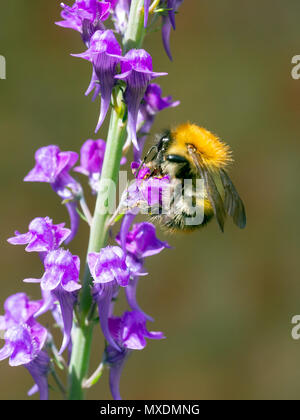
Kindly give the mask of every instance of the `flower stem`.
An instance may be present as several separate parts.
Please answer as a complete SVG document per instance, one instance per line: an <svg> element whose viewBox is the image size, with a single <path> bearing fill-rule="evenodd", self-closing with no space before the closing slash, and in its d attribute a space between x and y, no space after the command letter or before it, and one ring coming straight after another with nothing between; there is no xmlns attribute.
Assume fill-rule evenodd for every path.
<svg viewBox="0 0 300 420"><path fill-rule="evenodd" d="M121 158L126 135L126 124L123 120L123 115L119 111L123 106L123 96L120 88L116 96L119 107L112 108L105 155L102 170L101 178L93 220L91 227L88 253L93 252L98 252L106 245L107 237L107 229L106 222L110 216L109 209L104 206L107 204L114 203L116 192L115 186L117 185ZM83 285L79 300L81 318L78 325L74 325L73 330L73 346L69 369L69 388L68 397L72 400L84 400L83 382L86 377L88 372L91 348L93 327L93 321L88 319L92 303L91 288L92 281L88 266L86 263ZM124 38L123 43L125 53L132 48L141 48L145 34L144 23L144 0L132 0L128 25Z"/></svg>
<svg viewBox="0 0 300 420"><path fill-rule="evenodd" d="M91 347L93 326L91 323L86 325L73 327L73 331L72 335L73 341L72 355L70 363L69 372L69 387L68 400L84 400L84 391L82 385L83 380L86 376L89 364Z"/></svg>
<svg viewBox="0 0 300 420"><path fill-rule="evenodd" d="M125 34L123 42L125 53L134 48L141 48L144 38L145 34L144 21L144 0L132 0L127 30Z"/></svg>
<svg viewBox="0 0 300 420"><path fill-rule="evenodd" d="M56 372L53 366L51 368L51 374L55 382L63 396L65 399L66 393L66 392L65 388L60 379L56 373Z"/></svg>

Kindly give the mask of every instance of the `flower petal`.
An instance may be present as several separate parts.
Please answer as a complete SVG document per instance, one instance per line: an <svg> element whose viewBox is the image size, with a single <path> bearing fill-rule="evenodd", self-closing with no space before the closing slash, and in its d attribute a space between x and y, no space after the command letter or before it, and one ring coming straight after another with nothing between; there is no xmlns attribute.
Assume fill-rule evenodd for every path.
<svg viewBox="0 0 300 420"><path fill-rule="evenodd" d="M125 289L126 295L127 300L129 305L132 310L141 312L148 321L153 322L154 322L154 319L150 316L145 313L140 307L137 302L136 294L137 292L137 286L139 281L138 277L133 277L129 284Z"/></svg>
<svg viewBox="0 0 300 420"><path fill-rule="evenodd" d="M41 286L42 290L47 291L51 291L57 288L57 286L61 283L65 273L58 267L54 265L51 268L47 269L43 276L41 280Z"/></svg>
<svg viewBox="0 0 300 420"><path fill-rule="evenodd" d="M48 383L47 376L50 369L50 359L47 353L42 350L35 359L31 362L25 366L28 370L34 380L36 384L35 387L30 390L32 396L32 392L35 392L37 386L40 393L40 400L48 400Z"/></svg>
<svg viewBox="0 0 300 420"><path fill-rule="evenodd" d="M1 361L11 356L13 352L13 348L9 342L6 342L4 346L0 351L0 361Z"/></svg>
<svg viewBox="0 0 300 420"><path fill-rule="evenodd" d="M61 288L57 289L53 292L57 299L58 299L61 310L64 327L63 336L63 340L61 348L59 351L59 354L62 354L69 344L71 337L71 333L73 321L73 313L74 305L76 301L76 295L73 293L68 293Z"/></svg>
<svg viewBox="0 0 300 420"><path fill-rule="evenodd" d="M144 0L144 26L146 29L148 21L149 13L150 1L152 0Z"/></svg>
<svg viewBox="0 0 300 420"><path fill-rule="evenodd" d="M110 307L112 299L115 294L118 287L117 282L113 283L115 284L95 285L93 291L93 297L96 302L98 306L99 319L101 328L104 336L108 343L117 351L121 351L120 347L117 344L111 334L109 327L108 321L110 313Z"/></svg>
<svg viewBox="0 0 300 420"><path fill-rule="evenodd" d="M28 233L22 234L18 234L14 237L8 239L7 242L8 242L13 245L24 245L29 243L32 238L32 235L29 231Z"/></svg>

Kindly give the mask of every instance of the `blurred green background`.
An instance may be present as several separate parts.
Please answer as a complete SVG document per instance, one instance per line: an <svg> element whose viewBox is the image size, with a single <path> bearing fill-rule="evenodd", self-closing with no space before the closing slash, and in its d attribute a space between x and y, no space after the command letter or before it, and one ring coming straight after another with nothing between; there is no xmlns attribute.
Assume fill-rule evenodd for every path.
<svg viewBox="0 0 300 420"><path fill-rule="evenodd" d="M169 62L163 50L159 32L149 35L144 47L153 55L155 71L168 71L169 76L159 79L165 94L182 101L179 108L164 111L156 120L153 133L174 124L188 120L204 126L217 134L233 147L235 161L231 175L246 204L248 219L247 230L239 231L229 219L223 236L214 222L197 234L167 237L160 232L160 238L168 241L173 248L147 260L148 277L141 279L138 294L141 306L156 319L153 330L164 331L168 340L150 342L144 351L134 353L127 364L122 378L121 391L124 399L298 399L300 395L300 343L291 339L291 317L300 313L299 241L300 228L299 215L300 196L298 187L300 142L300 82L291 78L291 58L300 52L300 1L185 0L177 19L177 28L171 39L174 62ZM32 217L49 215L56 223L67 220L67 213L47 184L23 184L22 179L33 166L35 149L50 144L57 144L64 150L79 150L84 140L92 138L98 115L98 105L82 95L89 83L91 69L87 62L70 57L70 53L78 53L84 50L78 33L55 26L54 21L59 20L60 2L55 0L11 0L2 4L0 19L0 53L7 59L7 80L0 80L0 124L1 146L0 183L1 194L0 219L1 260L0 313L6 296L24 290L33 298L39 298L38 287L22 284L23 277L41 277L42 267L38 257L24 252L23 247L12 247L5 242L16 229L25 232ZM0 399L25 399L32 380L25 368L11 368L5 360L0 366ZM82 224L78 236L71 247L72 252L84 258L89 230ZM108 376L106 371L102 381L87 394L90 399L109 399ZM93 347L92 367L96 367L102 354L103 342L97 327ZM101 130L99 137L106 138L107 124ZM51 399L60 398L57 393L51 391Z"/></svg>

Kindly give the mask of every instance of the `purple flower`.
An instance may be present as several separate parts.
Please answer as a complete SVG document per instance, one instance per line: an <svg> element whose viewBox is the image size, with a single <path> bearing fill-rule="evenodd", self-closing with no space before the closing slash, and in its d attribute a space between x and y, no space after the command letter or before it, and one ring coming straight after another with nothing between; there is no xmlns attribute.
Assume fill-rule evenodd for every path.
<svg viewBox="0 0 300 420"><path fill-rule="evenodd" d="M52 296L58 300L60 306L64 327L64 333L63 342L60 351L61 354L68 345L70 341L73 318L73 312L74 306L77 300L78 291L82 286L79 284L80 260L78 256L74 256L68 251L61 248L57 250L49 252L44 260L45 272L41 279L27 279L23 281L30 283L31 282L35 283L40 282L42 291L51 292ZM45 311L46 307L43 307L43 311Z"/></svg>
<svg viewBox="0 0 300 420"><path fill-rule="evenodd" d="M106 351L106 357L105 361L110 365L110 387L112 395L115 400L121 400L119 389L121 373L128 355L133 350L143 350L147 344L146 339L161 339L165 338L162 332L148 332L146 325L146 317L138 311L132 311L130 312L125 312L122 317L111 317L109 320L109 329L112 336L120 347L121 351L117 352L114 348L107 346Z"/></svg>
<svg viewBox="0 0 300 420"><path fill-rule="evenodd" d="M47 376L49 371L50 359L48 355L45 351L40 351L34 360L30 362L25 366L31 375L37 385L33 388L37 387L40 393L40 400L48 400L48 383Z"/></svg>
<svg viewBox="0 0 300 420"><path fill-rule="evenodd" d="M88 262L91 274L94 280L94 284L101 284L114 282L123 287L126 287L129 281L129 277L130 273L126 265L125 255L122 249L116 246L109 246L104 248L98 253L90 253L88 256Z"/></svg>
<svg viewBox="0 0 300 420"><path fill-rule="evenodd" d="M35 154L36 165L29 173L25 178L25 181L30 182L47 182L51 184L55 184L59 179L60 175L67 173L74 166L78 159L78 154L74 152L61 152L58 146L51 145L49 146L43 147L37 150Z"/></svg>
<svg viewBox="0 0 300 420"><path fill-rule="evenodd" d="M127 253L127 264L133 274L129 284L126 289L126 295L129 306L134 310L140 311L147 320L153 321L153 318L143 312L138 303L136 295L139 278L137 278L141 275L144 264L144 259L147 257L158 254L166 248L170 248L169 243L160 241L156 236L156 230L153 224L144 222L134 225L131 231L129 230L132 219L127 224L125 218L122 224L120 234L116 236L116 240Z"/></svg>
<svg viewBox="0 0 300 420"><path fill-rule="evenodd" d="M139 259L141 259L158 254L159 253L166 248L171 248L167 242L160 241L156 236L156 230L154 225L146 222L142 222L134 225L131 231L127 233L125 243L126 251L133 255ZM119 244L121 242L120 238L122 233L115 238Z"/></svg>
<svg viewBox="0 0 300 420"><path fill-rule="evenodd" d="M3 360L8 357L10 366L16 366L25 365L33 361L44 345L47 337L47 330L35 321L34 318L30 318L26 323L13 325L7 329L4 336L5 344L0 353L0 360Z"/></svg>
<svg viewBox="0 0 300 420"><path fill-rule="evenodd" d="M97 31L92 37L90 43L90 48L85 52L74 56L89 60L93 65L93 73L91 82L87 92L88 95L95 87L96 91L94 97L100 92L101 94L101 107L99 119L96 131L97 132L101 126L107 114L110 105L111 95L115 82L116 68L122 57L122 50L112 30L108 30L104 31ZM99 82L99 88L97 85Z"/></svg>
<svg viewBox="0 0 300 420"><path fill-rule="evenodd" d="M35 321L33 316L40 307L42 302L33 302L29 300L26 294L20 293L10 297L6 300L4 305L5 311L5 315L0 318L0 329L5 331L4 337L5 341L5 345L0 351L0 361L9 358L9 366L17 366L24 365L32 375L39 389L41 399L47 399L48 395L47 372L48 374L50 360L42 351L46 341L48 333L45 328ZM44 361L43 368L39 368L41 358Z"/></svg>
<svg viewBox="0 0 300 420"><path fill-rule="evenodd" d="M139 138L138 136L139 151L134 149L134 157L135 161L140 160L143 148L147 135L149 134L155 119L156 114L163 110L167 108L179 106L180 101L173 102L172 96L162 97L162 91L161 87L157 84L149 84L142 101L140 107L138 115L137 124L138 130L140 133Z"/></svg>
<svg viewBox="0 0 300 420"><path fill-rule="evenodd" d="M142 49L132 49L126 54L125 58L121 63L121 73L114 78L126 81L127 85L124 97L128 108L128 134L136 149L139 149L136 132L139 107L149 84L152 79L168 74L166 73L159 73L153 72L152 56Z"/></svg>
<svg viewBox="0 0 300 420"><path fill-rule="evenodd" d="M162 37L165 50L170 60L172 60L172 56L170 48L170 36L171 28L175 29L176 28L175 21L175 14L181 4L182 4L183 0L167 0L167 9L170 9L167 14L163 16Z"/></svg>
<svg viewBox="0 0 300 420"><path fill-rule="evenodd" d="M22 323L26 323L40 308L42 304L42 301L30 301L28 297L25 293L18 293L7 298L4 304L5 314L4 316L0 316L0 330L4 330L11 327L12 325Z"/></svg>
<svg viewBox="0 0 300 420"><path fill-rule="evenodd" d="M141 350L145 348L147 344L146 338L153 339L161 339L165 338L163 332L149 332L146 327L146 319L140 312L136 311L132 311L128 312L125 312L122 318L109 318L109 327L112 334L115 340L120 346L122 348L133 350Z"/></svg>
<svg viewBox="0 0 300 420"><path fill-rule="evenodd" d="M52 145L38 149L35 154L36 165L28 174L24 179L25 182L42 182L49 183L54 191L64 200L67 201L66 206L69 213L71 224L71 234L65 243L69 243L73 239L77 232L79 224L79 216L76 210L77 206L77 201L82 195L82 189L80 185L69 173L70 169L74 166L78 159L78 154L74 152L61 152L58 146Z"/></svg>
<svg viewBox="0 0 300 420"><path fill-rule="evenodd" d="M148 117L143 119L147 119L151 116L155 116L159 112L167 108L171 107L175 107L179 105L180 101L173 102L172 96L162 97L162 91L161 87L157 84L150 84L147 89L141 105L141 111L142 115Z"/></svg>
<svg viewBox="0 0 300 420"><path fill-rule="evenodd" d="M104 157L106 146L105 140L98 139L100 140L87 140L83 145L81 149L80 156L80 166L75 167L74 171L81 173L89 177L89 182L93 192L97 192L97 187L101 174Z"/></svg>
<svg viewBox="0 0 300 420"><path fill-rule="evenodd" d="M149 15L149 11L150 5L151 0L144 0L144 26L147 27L148 19Z"/></svg>
<svg viewBox="0 0 300 420"><path fill-rule="evenodd" d="M116 349L119 350L119 348L111 336L108 327L108 318L110 315L111 303L113 298L118 292L119 286L125 287L129 284L130 272L126 264L126 256L122 248L109 246L100 250L100 253L90 253L88 256L88 263L91 274L94 281L93 296L98 306L99 315L101 328L106 339L109 344Z"/></svg>
<svg viewBox="0 0 300 420"><path fill-rule="evenodd" d="M91 37L96 30L104 29L102 22L109 18L111 5L110 2L100 2L97 0L76 0L72 7L68 6L62 3L63 10L60 14L64 21L56 22L57 25L66 28L71 28L81 33L83 41L88 45Z"/></svg>
<svg viewBox="0 0 300 420"><path fill-rule="evenodd" d="M123 35L126 32L130 10L131 0L118 0L114 8L113 19L116 31Z"/></svg>
<svg viewBox="0 0 300 420"><path fill-rule="evenodd" d="M56 249L60 247L63 242L68 238L71 233L69 229L64 228L65 224L54 225L52 221L49 217L43 218L36 218L30 223L28 233L22 234L17 231L15 233L16 236L8 239L8 242L13 245L23 245L28 244L25 250L28 252L48 252Z"/></svg>
<svg viewBox="0 0 300 420"><path fill-rule="evenodd" d="M112 10L114 10L118 2L119 4L120 0L105 0L110 3L110 6Z"/></svg>
<svg viewBox="0 0 300 420"><path fill-rule="evenodd" d="M135 180L131 182L128 188L124 192L121 199L120 208L123 211L132 213L135 210L140 208L146 215L151 208L153 214L158 213L163 206L163 196L169 192L170 186L170 180L168 176L159 177L153 176L150 177L151 173L150 169L145 165L140 166L138 162L132 162L131 167L133 172L136 176Z"/></svg>

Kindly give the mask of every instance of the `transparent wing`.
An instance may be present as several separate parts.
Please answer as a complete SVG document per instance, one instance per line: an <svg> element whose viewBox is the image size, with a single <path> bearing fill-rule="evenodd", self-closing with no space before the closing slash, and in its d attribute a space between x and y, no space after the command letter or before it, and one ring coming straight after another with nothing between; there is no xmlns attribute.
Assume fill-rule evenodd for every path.
<svg viewBox="0 0 300 420"><path fill-rule="evenodd" d="M221 179L225 192L225 209L228 215L232 217L235 224L241 229L245 228L246 224L246 214L244 205L238 193L229 176L225 170L221 170L220 173Z"/></svg>
<svg viewBox="0 0 300 420"><path fill-rule="evenodd" d="M188 147L188 151L191 156L200 176L204 180L205 188L207 192L208 198L210 202L221 231L224 232L224 225L226 217L226 214L223 201L221 196L218 190L212 175L211 174L208 169L204 164L200 155L195 151L193 147Z"/></svg>

